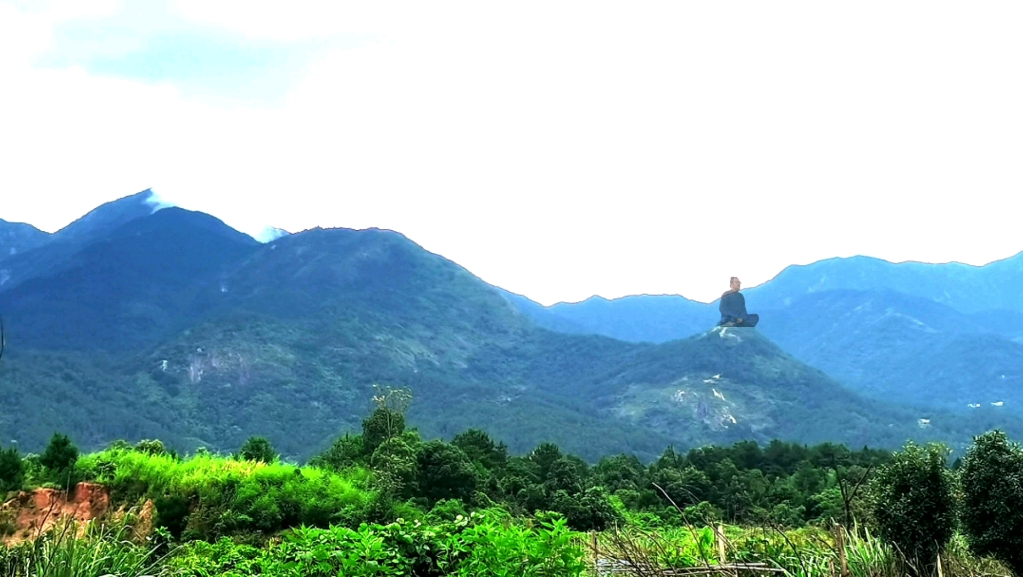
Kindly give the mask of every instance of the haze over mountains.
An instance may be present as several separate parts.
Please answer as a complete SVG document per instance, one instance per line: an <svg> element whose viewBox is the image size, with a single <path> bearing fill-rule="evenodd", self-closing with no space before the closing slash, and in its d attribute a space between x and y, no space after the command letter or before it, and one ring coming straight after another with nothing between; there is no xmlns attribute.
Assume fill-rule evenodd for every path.
<svg viewBox="0 0 1023 577"><path fill-rule="evenodd" d="M625 450L649 459L672 443L678 448L748 439L898 446L909 437L942 439L956 445L995 425L1017 430L1023 346L1004 321L1019 289L1004 281L1021 267L1016 261L973 270L880 264L870 259L846 259L790 269L746 295L750 309L762 315L763 330L715 329L716 307L675 297L633 297L544 307L484 283L457 264L426 251L399 233L381 230L313 229L261 244L208 215L175 208L156 210L148 191L102 206L54 235L0 220L0 307L8 326L8 352L0 372L0 438L17 440L27 451L39 448L54 430L66 431L90 448L117 439L160 438L186 451L201 446L230 451L251 435L266 435L288 456L305 459L341 432L357 429L376 383L413 388L415 399L409 418L427 436L450 436L469 427L484 428L522 452L547 439L588 458ZM967 287L951 286L962 272Z"/></svg>
<svg viewBox="0 0 1023 577"><path fill-rule="evenodd" d="M1023 282L1023 253L982 267L959 264L892 263L867 257L835 258L808 265L788 267L767 284L745 291L748 309L761 315L760 331L795 356L858 391L871 397L957 411L1001 404L1016 415L1023 406ZM522 297L512 297L514 302L541 325L556 330L599 334L634 342L661 342L691 336L718 319L717 303L703 304L676 296L637 296L609 301L595 297L583 302L543 307Z"/></svg>

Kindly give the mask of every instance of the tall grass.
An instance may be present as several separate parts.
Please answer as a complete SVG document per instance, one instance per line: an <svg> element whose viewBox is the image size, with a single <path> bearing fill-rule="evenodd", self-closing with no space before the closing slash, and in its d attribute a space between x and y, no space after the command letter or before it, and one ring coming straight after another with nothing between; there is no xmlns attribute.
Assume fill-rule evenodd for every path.
<svg viewBox="0 0 1023 577"><path fill-rule="evenodd" d="M865 529L841 530L841 552L834 532L817 527L807 527L791 530L768 527L727 527L724 539L727 561L731 563L762 563L771 568L779 569L785 577L899 577L937 572L933 567L922 567L918 561L906 559L899 551ZM646 529L635 527L611 530L597 537L592 548L605 565L633 569L621 575L656 575L665 570L718 565L717 541L712 528L691 526L678 528ZM957 535L941 555L942 577L980 577L1009 576L1010 572L996 561L976 557L969 552L964 539ZM847 574L841 570L843 553Z"/></svg>
<svg viewBox="0 0 1023 577"><path fill-rule="evenodd" d="M157 546L146 543L137 543L133 538L130 527L124 525L114 526L92 522L83 526L69 520L60 523L39 538L10 548L0 546L0 575L7 577L95 577L108 575L117 577L166 576L171 574Z"/></svg>

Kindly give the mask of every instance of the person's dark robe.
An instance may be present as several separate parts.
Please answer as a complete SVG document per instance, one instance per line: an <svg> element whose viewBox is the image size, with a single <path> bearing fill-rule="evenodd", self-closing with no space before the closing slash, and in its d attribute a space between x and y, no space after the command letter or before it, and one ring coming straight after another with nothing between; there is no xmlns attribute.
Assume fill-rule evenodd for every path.
<svg viewBox="0 0 1023 577"><path fill-rule="evenodd" d="M735 326L748 327L755 327L759 319L758 315L754 314L747 314L744 297L740 292L731 290L724 293L720 300L719 310L722 316L718 326L729 324Z"/></svg>

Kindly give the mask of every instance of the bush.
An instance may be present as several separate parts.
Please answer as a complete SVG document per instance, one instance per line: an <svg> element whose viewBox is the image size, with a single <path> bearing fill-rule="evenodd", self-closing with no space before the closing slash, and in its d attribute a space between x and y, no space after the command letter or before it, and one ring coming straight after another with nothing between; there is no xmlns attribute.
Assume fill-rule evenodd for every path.
<svg viewBox="0 0 1023 577"><path fill-rule="evenodd" d="M282 542L258 549L224 540L215 544L193 543L174 560L175 568L183 575L214 575L237 576L259 574L267 577L344 575L348 577L398 575L527 575L535 577L579 577L585 568L583 548L562 520L554 517L539 517L533 527L492 519L489 511L485 515L457 516L453 521L427 525L417 522L398 522L385 525L362 525L357 528L297 529L285 535Z"/></svg>
<svg viewBox="0 0 1023 577"><path fill-rule="evenodd" d="M371 509L377 505L378 493L367 488L368 472L352 468L344 476L312 467L302 468L276 463L270 464L209 456L196 456L181 460L169 455L152 455L132 450L110 450L81 457L77 464L78 471L109 487L113 501L126 502L149 497L156 501L159 523L186 539L195 538L207 539L250 532L270 533L303 524L322 527L332 523L355 526L367 519ZM197 505L182 519L184 502Z"/></svg>
<svg viewBox="0 0 1023 577"><path fill-rule="evenodd" d="M932 564L954 534L955 508L952 492L953 478L947 466L948 448L933 444L921 447L909 442L901 452L897 452L889 463L881 468L871 483L872 513L881 537L898 547L909 560L928 565Z"/></svg>
<svg viewBox="0 0 1023 577"><path fill-rule="evenodd" d="M279 455L275 452L271 444L266 438L260 437L250 437L242 446L239 451L239 456L242 460L266 463L274 463L279 459Z"/></svg>
<svg viewBox="0 0 1023 577"><path fill-rule="evenodd" d="M1018 443L1010 443L1003 432L995 431L978 436L963 458L959 472L959 478L963 500L961 513L962 525L971 550L977 554L996 558L1010 567L1014 574L1023 576L1023 450Z"/></svg>
<svg viewBox="0 0 1023 577"><path fill-rule="evenodd" d="M135 445L134 449L140 452L152 455L164 455L167 451L161 440L141 440Z"/></svg>

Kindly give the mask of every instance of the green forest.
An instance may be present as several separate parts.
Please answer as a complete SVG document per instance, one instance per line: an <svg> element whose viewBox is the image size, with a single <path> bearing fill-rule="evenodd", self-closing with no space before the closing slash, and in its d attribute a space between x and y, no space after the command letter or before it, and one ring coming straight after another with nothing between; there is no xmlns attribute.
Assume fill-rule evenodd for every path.
<svg viewBox="0 0 1023 577"><path fill-rule="evenodd" d="M1023 449L997 430L977 437L965 453L950 463L950 451L942 445L908 445L896 452L822 444L810 446L774 441L762 446L750 441L677 452L670 447L648 464L631 455L611 455L591 464L546 442L519 456L481 430L466 430L449 441L423 439L404 419L412 397L406 389L378 389L374 409L362 422L361 434L344 434L305 464L283 462L267 439L252 436L230 456L200 450L184 455L158 441L116 442L100 452L82 454L68 436L56 432L42 453L21 455L14 446L0 450L0 487L8 496L0 515L0 531L9 545L0 551L3 576L281 575L664 575L690 568L725 574L760 571L796 575L967 575L1023 573ZM100 484L110 497L107 512L87 523L66 520L33 529L19 526L19 506L33 490L74 491Z"/></svg>

